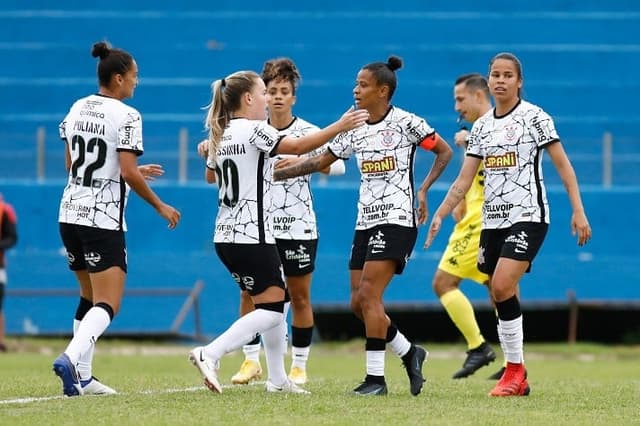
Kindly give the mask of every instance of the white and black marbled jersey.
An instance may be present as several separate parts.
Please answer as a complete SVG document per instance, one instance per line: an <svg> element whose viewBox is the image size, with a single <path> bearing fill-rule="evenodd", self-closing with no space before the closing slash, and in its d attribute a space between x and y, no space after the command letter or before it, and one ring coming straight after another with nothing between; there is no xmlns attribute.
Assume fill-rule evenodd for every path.
<svg viewBox="0 0 640 426"><path fill-rule="evenodd" d="M384 224L394 224L409 227L415 227L414 185L413 172L416 148L424 139L434 134L435 130L422 118L396 107L391 107L383 119L375 123L368 123L355 129L339 134L330 144L328 149L339 158L347 159L354 153L361 176L356 229L367 229Z"/></svg>
<svg viewBox="0 0 640 426"><path fill-rule="evenodd" d="M67 184L64 190L59 210L59 222L111 230L127 230L124 215L129 189L121 175L118 151L130 151L140 156L143 152L142 129L141 116L137 110L116 99L96 94L77 100L59 126L60 137L67 142L72 161Z"/></svg>
<svg viewBox="0 0 640 426"><path fill-rule="evenodd" d="M271 194L273 199L272 224L275 238L282 239L309 240L318 238L316 217L313 207L313 200L310 185L311 175L304 175L272 183ZM300 137L312 132L319 131L318 127L296 116L291 124L284 129L278 129L281 137L287 136ZM312 157L320 154L326 150L326 145L304 155L306 157ZM298 157L295 155L278 155L272 158L275 163L281 158Z"/></svg>
<svg viewBox="0 0 640 426"><path fill-rule="evenodd" d="M549 223L549 207L542 172L542 156L546 145L560 140L551 117L539 107L525 101L520 101L511 112L501 117L495 117L495 108L488 112L475 122L469 137L467 155L483 159L485 179L483 215L483 228L488 229L507 228L518 222L528 222Z"/></svg>
<svg viewBox="0 0 640 426"><path fill-rule="evenodd" d="M228 126L224 131L214 162L210 156L207 161L207 167L215 171L219 190L218 210L215 227L214 243L256 244L275 243L269 214L272 208L271 188L273 184L270 154L276 147L280 139L278 131L263 120L250 120L243 118L235 118L230 121Z"/></svg>

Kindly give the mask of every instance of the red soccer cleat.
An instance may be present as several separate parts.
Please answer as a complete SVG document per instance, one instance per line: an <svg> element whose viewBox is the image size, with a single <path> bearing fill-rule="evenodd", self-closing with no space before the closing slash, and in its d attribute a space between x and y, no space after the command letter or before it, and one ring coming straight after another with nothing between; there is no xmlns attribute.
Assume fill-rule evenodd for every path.
<svg viewBox="0 0 640 426"><path fill-rule="evenodd" d="M523 364L507 363L506 370L494 388L489 394L489 396L496 396L500 397L513 396L527 396L531 392L526 377L526 371Z"/></svg>

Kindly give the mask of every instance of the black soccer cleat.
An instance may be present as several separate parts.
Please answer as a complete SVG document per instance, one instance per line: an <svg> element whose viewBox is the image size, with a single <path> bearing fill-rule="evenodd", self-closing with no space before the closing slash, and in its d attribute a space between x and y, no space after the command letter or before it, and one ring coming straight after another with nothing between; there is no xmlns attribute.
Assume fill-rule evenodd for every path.
<svg viewBox="0 0 640 426"><path fill-rule="evenodd" d="M504 366L502 368L490 376L489 375L488 380L500 380L506 369Z"/></svg>
<svg viewBox="0 0 640 426"><path fill-rule="evenodd" d="M387 395L387 387L385 383L367 382L365 379L360 385L353 389L353 393L357 395L368 396L380 395L381 396Z"/></svg>
<svg viewBox="0 0 640 426"><path fill-rule="evenodd" d="M488 365L496 359L496 355L492 348L484 341L480 346L474 349L467 351L467 357L463 364L463 367L454 374L452 378L456 379L468 377L484 366Z"/></svg>
<svg viewBox="0 0 640 426"><path fill-rule="evenodd" d="M413 345L409 352L413 351L412 355L408 357L408 359L403 359L403 363L410 381L410 391L413 396L420 394L425 380L422 373L422 366L427 356L427 351L422 347Z"/></svg>

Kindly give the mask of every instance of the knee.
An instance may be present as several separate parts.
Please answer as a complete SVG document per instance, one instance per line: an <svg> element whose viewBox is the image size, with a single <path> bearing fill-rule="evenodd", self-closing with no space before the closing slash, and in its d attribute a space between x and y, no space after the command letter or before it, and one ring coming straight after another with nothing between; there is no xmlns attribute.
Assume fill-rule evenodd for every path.
<svg viewBox="0 0 640 426"><path fill-rule="evenodd" d="M290 293L291 302L293 309L298 310L305 310L309 308L310 306L310 301L308 295L304 294L298 294L291 292Z"/></svg>
<svg viewBox="0 0 640 426"><path fill-rule="evenodd" d="M495 281L491 283L490 289L490 293L492 298L494 302L500 302L508 299L515 294L515 289L510 286L505 284L498 281Z"/></svg>
<svg viewBox="0 0 640 426"><path fill-rule="evenodd" d="M451 276L438 269L435 274L432 283L432 287L435 294L438 298L451 291L458 289L459 285L459 281Z"/></svg>
<svg viewBox="0 0 640 426"><path fill-rule="evenodd" d="M350 300L350 306L352 311L356 316L360 317L361 309L358 293L359 292L352 292Z"/></svg>
<svg viewBox="0 0 640 426"><path fill-rule="evenodd" d="M366 310L377 304L378 300L375 292L372 283L365 281L363 281L359 289L357 298L361 310Z"/></svg>

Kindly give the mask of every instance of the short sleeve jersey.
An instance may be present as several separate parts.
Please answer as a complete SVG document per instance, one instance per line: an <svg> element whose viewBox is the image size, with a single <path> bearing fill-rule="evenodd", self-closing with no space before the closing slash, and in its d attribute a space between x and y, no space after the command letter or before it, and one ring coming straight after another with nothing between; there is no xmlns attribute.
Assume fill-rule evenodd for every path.
<svg viewBox="0 0 640 426"><path fill-rule="evenodd" d="M218 210L215 227L214 243L259 244L275 244L269 213L271 211L272 199L270 192L273 184L270 154L276 147L280 139L279 132L265 121L237 118L231 120L224 132L215 157L207 159L207 167L215 170L219 191Z"/></svg>
<svg viewBox="0 0 640 426"><path fill-rule="evenodd" d="M110 230L127 230L124 215L129 189L121 175L119 157L119 151L129 151L138 155L143 154L142 125L141 116L137 110L116 99L96 94L77 100L59 126L60 137L67 142L67 147L70 151L72 161L67 184L64 190L59 210L59 222Z"/></svg>
<svg viewBox="0 0 640 426"><path fill-rule="evenodd" d="M274 182L271 191L273 199L272 226L275 238L284 239L309 240L318 238L316 217L313 207L313 201L310 186L311 175L305 175L280 181ZM288 136L299 137L319 130L318 127L306 121L296 117L286 129L278 129L281 137ZM326 150L326 145L304 155L310 157L318 155ZM272 158L277 162L280 158L297 157L294 155L278 155Z"/></svg>
<svg viewBox="0 0 640 426"><path fill-rule="evenodd" d="M520 101L509 113L501 117L495 116L495 109L491 110L475 122L470 135L467 155L483 159L485 180L483 215L483 228L490 229L510 228L514 223L526 222L549 223L549 207L542 172L542 157L544 147L559 140L553 121L549 115L539 107L525 101Z"/></svg>
<svg viewBox="0 0 640 426"><path fill-rule="evenodd" d="M378 225L393 224L408 227L416 227L415 217L413 173L416 148L426 138L433 135L435 131L425 120L413 114L392 106L383 119L375 123L368 123L355 129L339 134L330 144L328 149L339 158L347 159L354 154L361 174L356 230L369 229Z"/></svg>

